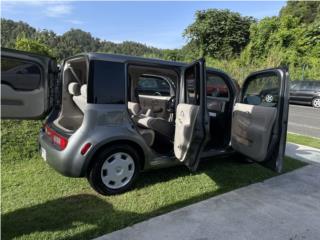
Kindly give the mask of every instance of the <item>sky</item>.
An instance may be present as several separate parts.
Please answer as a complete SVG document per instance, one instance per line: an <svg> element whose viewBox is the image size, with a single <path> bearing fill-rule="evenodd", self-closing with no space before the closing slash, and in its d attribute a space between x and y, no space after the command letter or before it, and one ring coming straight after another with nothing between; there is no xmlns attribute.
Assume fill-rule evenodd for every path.
<svg viewBox="0 0 320 240"><path fill-rule="evenodd" d="M75 1L68 2L64 1L53 1L49 2L39 1L1 1L1 17L17 21L23 21L38 29L45 29L52 30L60 35L72 28L78 28L90 33L95 37L102 39L119 43L126 40L135 41L159 48L180 48L186 43L186 39L182 35L184 29L194 21L194 14L196 10L204 10L209 8L226 9L238 12L244 16L252 16L258 19L268 16L273 16L278 15L279 10L285 5L285 1L245 1L195 2L191 1L165 2L145 1L137 2Z"/></svg>

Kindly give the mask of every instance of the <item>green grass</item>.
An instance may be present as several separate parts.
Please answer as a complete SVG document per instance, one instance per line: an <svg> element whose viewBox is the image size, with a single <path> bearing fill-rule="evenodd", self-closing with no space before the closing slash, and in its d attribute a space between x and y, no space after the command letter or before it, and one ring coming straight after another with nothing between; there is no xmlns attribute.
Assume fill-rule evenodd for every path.
<svg viewBox="0 0 320 240"><path fill-rule="evenodd" d="M87 239L99 236L109 232L117 230L149 218L204 199L275 176L276 174L256 164L242 164L232 159L221 159L213 161L208 161L202 164L199 171L193 174L183 167L177 167L145 173L140 177L135 190L116 196L106 197L96 194L89 186L85 179L74 179L61 176L44 163L37 153L37 134L41 123L24 121L7 121L2 123L2 193L1 197L2 203L1 221L2 225L2 239ZM286 158L284 171L287 172L305 165L301 162Z"/></svg>
<svg viewBox="0 0 320 240"><path fill-rule="evenodd" d="M287 135L287 141L290 142L294 143L308 146L320 149L320 140L319 138L315 138L301 135L297 134L289 133Z"/></svg>

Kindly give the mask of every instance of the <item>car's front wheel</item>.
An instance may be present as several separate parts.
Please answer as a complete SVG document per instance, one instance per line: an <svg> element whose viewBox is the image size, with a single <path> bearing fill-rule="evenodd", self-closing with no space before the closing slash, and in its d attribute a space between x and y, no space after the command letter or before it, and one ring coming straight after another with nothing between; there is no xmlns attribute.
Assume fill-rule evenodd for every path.
<svg viewBox="0 0 320 240"><path fill-rule="evenodd" d="M318 98L314 98L312 101L312 106L316 108L320 108L320 97L316 97Z"/></svg>
<svg viewBox="0 0 320 240"><path fill-rule="evenodd" d="M87 178L91 186L99 193L105 195L110 195L122 193L130 189L134 183L138 176L140 171L139 156L135 149L130 146L125 144L111 146L105 149L99 153L93 164L89 170Z"/></svg>

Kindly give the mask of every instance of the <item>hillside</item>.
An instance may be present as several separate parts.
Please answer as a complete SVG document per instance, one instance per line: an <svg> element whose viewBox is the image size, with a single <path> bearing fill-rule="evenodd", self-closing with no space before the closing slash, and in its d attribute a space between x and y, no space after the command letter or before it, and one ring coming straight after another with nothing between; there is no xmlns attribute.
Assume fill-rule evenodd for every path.
<svg viewBox="0 0 320 240"><path fill-rule="evenodd" d="M152 54L162 56L162 52L163 50L148 46L137 42L129 41L125 41L122 43L116 43L109 41L99 39L92 36L91 33L83 31L80 29L71 29L62 35L58 35L54 32L50 30L38 30L26 23L22 22L17 22L7 19L1 18L1 47L15 48L16 40L22 38L35 39L51 48L54 54L59 60L76 54L82 52L101 52L141 56L147 54Z"/></svg>
<svg viewBox="0 0 320 240"><path fill-rule="evenodd" d="M60 36L50 30L38 30L24 22L17 22L7 19L1 19L1 46L5 47L23 49L16 44L19 39L30 40L48 47L50 54L60 60L78 53L91 51L142 56L169 60L190 62L202 56L206 57L207 65L224 70L240 83L251 72L259 69L282 66L288 66L290 71L291 79L297 80L308 79L320 80L320 2L297 2L289 1L285 7L281 9L278 16L264 18L259 21L247 16L242 16L238 13L227 10L209 9L195 12L195 21L185 28L184 35L188 40L187 44L180 49L160 49L131 41L126 41L119 43L99 39L80 29L71 29Z"/></svg>

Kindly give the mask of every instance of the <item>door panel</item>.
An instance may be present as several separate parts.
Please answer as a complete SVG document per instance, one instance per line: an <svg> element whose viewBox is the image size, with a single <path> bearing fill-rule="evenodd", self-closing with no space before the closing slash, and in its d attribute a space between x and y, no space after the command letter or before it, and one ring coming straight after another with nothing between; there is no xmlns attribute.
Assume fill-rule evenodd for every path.
<svg viewBox="0 0 320 240"><path fill-rule="evenodd" d="M176 115L176 122L174 142L174 152L177 159L185 164L190 170L195 171L199 165L200 155L207 141L208 133L208 114L206 108L205 76L205 64L203 59L202 59L188 66L184 71L181 81L181 86L180 101L177 106Z"/></svg>
<svg viewBox="0 0 320 240"><path fill-rule="evenodd" d="M187 104L178 104L176 112L176 128L174 142L174 149L175 155L179 160L183 162L186 158L187 156L187 152L190 147L191 142L193 137L193 134L199 112L199 106Z"/></svg>
<svg viewBox="0 0 320 240"><path fill-rule="evenodd" d="M232 141L232 147L236 150L245 155L256 160L256 161L261 162L265 160L267 153L268 146L272 128L274 124L277 110L273 107L255 106L246 104L236 103L234 107L233 115L232 134L233 132Z"/></svg>
<svg viewBox="0 0 320 240"><path fill-rule="evenodd" d="M37 89L30 91L16 91L11 87L5 84L1 84L1 117L3 118L20 119L25 117L28 118L34 118L42 115L44 111L45 107L45 101L39 101L39 99L44 99L44 91Z"/></svg>
<svg viewBox="0 0 320 240"><path fill-rule="evenodd" d="M281 172L285 148L288 116L288 99L289 95L288 80L289 76L287 70L279 68L275 68L253 73L245 80L240 97L239 102L234 105L232 120L231 143L232 147L238 152L259 163L278 172Z"/></svg>
<svg viewBox="0 0 320 240"><path fill-rule="evenodd" d="M1 49L1 118L6 119L40 119L44 117L52 105L53 104L52 93L54 86L54 79L53 75L56 71L55 64L50 58L29 53L7 49Z"/></svg>

